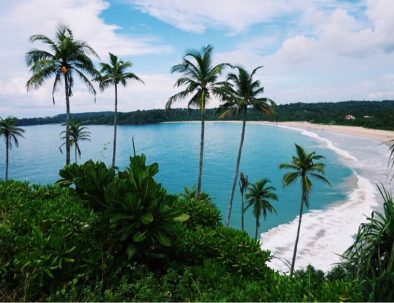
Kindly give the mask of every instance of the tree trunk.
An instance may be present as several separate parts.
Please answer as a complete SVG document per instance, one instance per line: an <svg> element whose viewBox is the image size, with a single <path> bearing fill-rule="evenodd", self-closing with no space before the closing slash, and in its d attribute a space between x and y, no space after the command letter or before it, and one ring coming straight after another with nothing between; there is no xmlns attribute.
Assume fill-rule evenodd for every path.
<svg viewBox="0 0 394 303"><path fill-rule="evenodd" d="M8 176L9 162L9 137L6 133L6 163L5 176L5 180L8 180Z"/></svg>
<svg viewBox="0 0 394 303"><path fill-rule="evenodd" d="M244 194L242 191L241 196L241 230L244 231L244 215L245 211L244 206Z"/></svg>
<svg viewBox="0 0 394 303"><path fill-rule="evenodd" d="M76 141L75 143L75 162L77 165L77 159L78 153L77 155L77 150Z"/></svg>
<svg viewBox="0 0 394 303"><path fill-rule="evenodd" d="M69 165L70 163L70 146L69 129L70 111L69 92L69 84L67 78L67 74L64 74L65 86L66 107L66 122L65 120L66 128L66 165Z"/></svg>
<svg viewBox="0 0 394 303"><path fill-rule="evenodd" d="M113 169L115 166L116 149L117 135L117 85L115 82L115 104L114 121L114 130L113 147L112 165Z"/></svg>
<svg viewBox="0 0 394 303"><path fill-rule="evenodd" d="M203 161L204 145L204 141L205 121L205 108L202 104L201 113L201 129L200 148L199 166L199 170L197 184L196 198L198 199L200 195L201 191L202 175Z"/></svg>
<svg viewBox="0 0 394 303"><path fill-rule="evenodd" d="M233 201L234 197L235 189L238 177L239 169L244 139L245 134L246 122L246 115L244 112L243 117L242 130L241 135L241 139L239 147L237 159L234 176L231 192L226 221L226 226L229 226L230 222Z"/></svg>
<svg viewBox="0 0 394 303"><path fill-rule="evenodd" d="M291 266L290 272L290 276L292 276L293 275L296 257L298 244L300 234L300 230L303 212L303 211L305 196L306 195L303 190L302 193L301 204L300 208L299 219L297 232L295 244L294 249Z"/></svg>
<svg viewBox="0 0 394 303"><path fill-rule="evenodd" d="M259 222L259 218L256 218L256 225L255 236L255 240L257 240L258 236L259 224L260 226Z"/></svg>

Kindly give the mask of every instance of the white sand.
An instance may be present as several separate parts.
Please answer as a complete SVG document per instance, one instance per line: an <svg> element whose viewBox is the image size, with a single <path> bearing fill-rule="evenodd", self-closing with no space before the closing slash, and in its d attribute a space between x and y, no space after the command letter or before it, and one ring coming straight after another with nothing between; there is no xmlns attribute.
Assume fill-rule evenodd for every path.
<svg viewBox="0 0 394 303"><path fill-rule="evenodd" d="M358 136L375 139L385 143L391 140L394 140L394 131L379 130L375 129L370 129L362 127L349 126L333 125L315 124L307 122L278 122L277 124L279 125L310 130L316 130L327 131L356 136Z"/></svg>

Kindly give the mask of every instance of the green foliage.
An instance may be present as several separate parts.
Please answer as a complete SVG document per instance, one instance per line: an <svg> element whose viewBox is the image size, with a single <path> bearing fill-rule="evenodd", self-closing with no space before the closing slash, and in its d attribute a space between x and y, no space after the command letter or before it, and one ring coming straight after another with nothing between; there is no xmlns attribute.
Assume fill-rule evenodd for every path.
<svg viewBox="0 0 394 303"><path fill-rule="evenodd" d="M196 189L195 187L191 189L185 188L185 191L175 203L176 206L182 209L185 213L189 214L190 218L184 223L191 229L195 229L199 227L209 227L214 228L218 227L221 223L221 214L219 209L213 204L212 199L207 193L201 192L199 198L195 198Z"/></svg>
<svg viewBox="0 0 394 303"><path fill-rule="evenodd" d="M17 299L12 297L7 298L4 294L13 293L17 298L34 299L42 298L47 293L56 289L63 284L83 276L87 279L99 261L94 252L95 244L92 240L92 225L95 218L94 213L89 211L69 192L53 186L30 186L26 183L12 182L0 182L0 280L0 300ZM84 259L83 265L76 261Z"/></svg>
<svg viewBox="0 0 394 303"><path fill-rule="evenodd" d="M104 228L112 229L108 220L104 215L106 208L92 209L93 202L86 200L93 195L87 192L79 199L74 182L72 190L49 186L39 186L18 182L0 182L0 300L7 301L47 300L52 301L323 301L362 301L360 286L344 277L327 278L319 271L309 268L305 271L296 272L294 279L274 272L265 266L270 257L269 252L261 250L257 242L249 238L246 233L221 226L212 227L196 224L190 227L174 221L171 234L172 247L164 247L160 251L166 255L167 261L162 261L159 267L152 266L155 259L147 258L129 260L126 254L116 252L118 240L113 229L106 234ZM140 170L151 176L141 156L137 161ZM121 178L117 173L113 180ZM205 203L199 200L190 203ZM152 174L156 170L151 166ZM91 165L92 169L100 166Z"/></svg>
<svg viewBox="0 0 394 303"><path fill-rule="evenodd" d="M184 232L178 231L179 240L176 245L171 249L176 258L188 264L201 264L207 259L212 259L220 262L225 265L228 271L234 273L238 273L247 275L251 277L263 275L265 271L269 270L265 264L270 258L270 252L261 250L258 242L252 239L244 232L222 226L216 228L204 227L200 227L195 230L185 230Z"/></svg>
<svg viewBox="0 0 394 303"><path fill-rule="evenodd" d="M343 254L346 261L345 265L361 283L366 287L366 291L369 295L369 300L376 301L392 301L394 297L394 208L392 196L386 189L378 187L384 201L383 208L383 213L375 211L367 218L368 222L360 225L354 244Z"/></svg>
<svg viewBox="0 0 394 303"><path fill-rule="evenodd" d="M246 117L247 121L307 121L316 123L361 126L370 128L394 130L394 101L347 101L343 102L302 103L280 104L275 107L276 114L274 116L270 115L262 115L259 111L252 109L247 112ZM140 110L129 112L118 113L118 124L134 124L138 125L142 124L157 123L173 121L195 121L200 119L201 115L200 110L196 109L173 109L170 111L155 109L153 110ZM113 124L113 112L88 112L82 113L71 114L72 119L89 124ZM57 115L52 117L34 118L25 118L16 120L18 125L31 125L55 123L63 123L65 120L65 115ZM205 120L218 120L217 109L205 109ZM346 120L344 116L351 113L357 120ZM223 120L239 120L243 117L229 116Z"/></svg>
<svg viewBox="0 0 394 303"><path fill-rule="evenodd" d="M173 206L175 197L168 195L163 187L153 179L158 172L158 164L145 165L146 159L144 155L130 158L130 165L127 170L115 173L114 168L108 168L102 163L96 163L89 161L80 166L75 165L67 166L60 172L62 179L57 182L63 186L75 185L75 191L79 197L86 201L87 205L100 214L102 218L102 230L106 229L115 236L111 240L111 244L116 244L116 250L121 252L129 258L134 257L137 253L146 254L156 250L162 246L171 246L171 237L173 222L184 222L190 217L179 208Z"/></svg>

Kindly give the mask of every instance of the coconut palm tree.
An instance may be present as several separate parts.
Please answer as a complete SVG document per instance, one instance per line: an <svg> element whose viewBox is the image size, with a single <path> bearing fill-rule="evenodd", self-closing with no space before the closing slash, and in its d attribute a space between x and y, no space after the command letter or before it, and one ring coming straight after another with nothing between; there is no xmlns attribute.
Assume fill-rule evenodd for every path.
<svg viewBox="0 0 394 303"><path fill-rule="evenodd" d="M275 193L275 187L268 185L271 181L267 179L260 179L253 184L249 184L248 191L246 194L246 199L247 203L246 208L253 207L253 214L256 219L256 232L254 237L256 240L259 232L261 214L263 214L264 221L266 220L268 211L276 214L276 210L272 205L270 201L277 201L278 197Z"/></svg>
<svg viewBox="0 0 394 303"><path fill-rule="evenodd" d="M266 220L267 212L273 213L277 214L275 209L270 202L273 201L277 201L278 199L277 195L274 193L275 189L274 187L269 185L270 180L266 179L257 180L254 184L250 184L248 188L248 192L246 193L247 205L246 209L253 206L253 213L255 217L256 221L255 239L257 240L259 227L260 227L260 217L262 213L264 220Z"/></svg>
<svg viewBox="0 0 394 303"><path fill-rule="evenodd" d="M166 105L169 110L174 103L190 96L191 96L188 103L188 108L192 107L196 107L200 109L201 125L200 148L199 165L199 169L197 181L197 185L196 198L200 195L201 191L202 173L203 164L204 142L205 110L206 106L214 92L214 88L220 84L218 78L225 66L225 64L212 65L212 46L209 45L202 48L200 51L196 50L188 50L183 58L182 63L173 66L171 70L172 73L176 72L183 73L184 76L178 79L175 84L176 87L185 86L184 90L170 97Z"/></svg>
<svg viewBox="0 0 394 303"><path fill-rule="evenodd" d="M72 91L74 84L74 77L75 75L87 86L89 91L96 96L96 91L87 76L97 76L97 72L89 55L92 55L98 58L97 54L85 41L75 40L72 32L70 28L63 24L59 24L56 30L55 39L53 40L44 35L34 35L30 37L30 42L41 42L48 46L49 50L33 49L26 53L26 63L33 75L26 83L27 90L36 89L40 88L47 79L54 77L52 92L52 100L55 104L54 94L64 81L66 105L66 118L65 122L67 134L69 132L70 108L70 101L69 99L72 95ZM69 140L70 136L66 136L66 165L70 164L70 144Z"/></svg>
<svg viewBox="0 0 394 303"><path fill-rule="evenodd" d="M126 87L128 81L132 80L136 80L144 83L140 78L133 73L127 71L127 69L131 68L133 64L129 61L125 61L119 60L117 56L109 52L109 56L110 60L109 63L100 63L101 68L99 76L94 79L99 82L99 88L103 91L108 87L113 85L115 90L115 100L114 123L113 153L112 160L112 167L115 167L116 150L117 138L117 118L118 96L118 85L120 84Z"/></svg>
<svg viewBox="0 0 394 303"><path fill-rule="evenodd" d="M240 174L239 186L241 195L241 230L244 231L244 215L245 211L244 200L244 193L248 186L248 177L242 171Z"/></svg>
<svg viewBox="0 0 394 303"><path fill-rule="evenodd" d="M224 102L218 110L223 112L218 118L224 118L230 116L242 117L242 129L240 143L236 163L234 176L231 191L226 221L226 225L229 227L235 190L238 177L239 168L244 140L246 124L246 114L249 107L253 108L263 114L273 114L275 103L271 100L260 96L264 90L260 81L254 79L255 73L263 66L258 66L250 73L240 66L235 66L237 73L229 73L226 82L216 91Z"/></svg>
<svg viewBox="0 0 394 303"><path fill-rule="evenodd" d="M294 269L300 232L302 217L304 208L304 204L309 209L309 203L310 193L313 186L311 178L318 180L330 185L329 181L324 177L325 169L325 164L317 161L324 159L324 156L319 155L314 152L308 153L299 145L295 144L296 150L296 155L292 156L292 161L289 163L282 163L278 168L291 170L283 176L283 188L295 183L299 178L301 182L301 199L298 226L290 272L290 276L292 276Z"/></svg>
<svg viewBox="0 0 394 303"><path fill-rule="evenodd" d="M69 140L70 146L74 146L75 162L76 164L77 162L78 156L81 157L81 151L79 146L79 142L84 141L90 141L90 132L89 132L87 127L83 126L79 123L73 120L69 120ZM66 136L67 132L62 130L61 135L62 135L61 139L66 140ZM61 147L67 143L65 142L59 147L61 152L62 151Z"/></svg>
<svg viewBox="0 0 394 303"><path fill-rule="evenodd" d="M17 127L16 126L16 119L12 117L8 117L4 119L0 118L0 137L4 136L5 141L6 145L6 157L5 176L5 180L8 180L9 158L9 150L11 150L13 142L17 148L19 144L18 140L18 136L23 138L24 129Z"/></svg>

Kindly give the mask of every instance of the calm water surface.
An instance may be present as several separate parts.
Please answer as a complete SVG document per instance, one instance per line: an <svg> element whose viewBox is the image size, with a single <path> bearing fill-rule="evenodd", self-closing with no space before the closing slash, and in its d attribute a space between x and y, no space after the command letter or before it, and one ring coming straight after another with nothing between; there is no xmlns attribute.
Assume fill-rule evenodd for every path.
<svg viewBox="0 0 394 303"><path fill-rule="evenodd" d="M268 215L266 223L261 218L261 231L291 221L298 213L300 194L299 183L283 190L281 180L285 171L278 169L280 163L289 162L295 151L294 143L300 144L308 151L314 150L326 157L327 168L326 173L332 184L331 188L316 181L310 203L312 209L320 209L326 207L331 203L344 200L350 188L345 185L352 175L351 169L341 164L334 152L320 147L319 143L295 131L272 126L249 124L246 129L246 134L240 169L248 175L250 181L254 182L260 178L270 178L277 191L280 200L274 203L278 215ZM196 183L198 168L200 123L174 123L139 126L118 126L117 165L122 169L128 165L132 149L131 139L134 135L137 153L145 153L148 163L158 162L160 170L157 178L170 193L182 192L185 186L189 187ZM10 178L44 184L55 182L58 178L58 171L64 165L65 157L59 150L60 141L59 134L64 128L59 125L25 126L25 139L20 139L19 148L13 148L10 155ZM225 217L233 177L241 130L241 123L227 123L214 122L206 124L206 134L203 179L203 190L210 194ZM87 126L91 132L91 142L81 142L82 158L77 160L81 163L89 159L104 161L108 164L111 162L113 126ZM237 187L231 224L235 227L240 226L240 195ZM246 228L250 234L254 234L255 222L250 210L246 218ZM5 144L1 142L0 172L3 176L5 161Z"/></svg>

